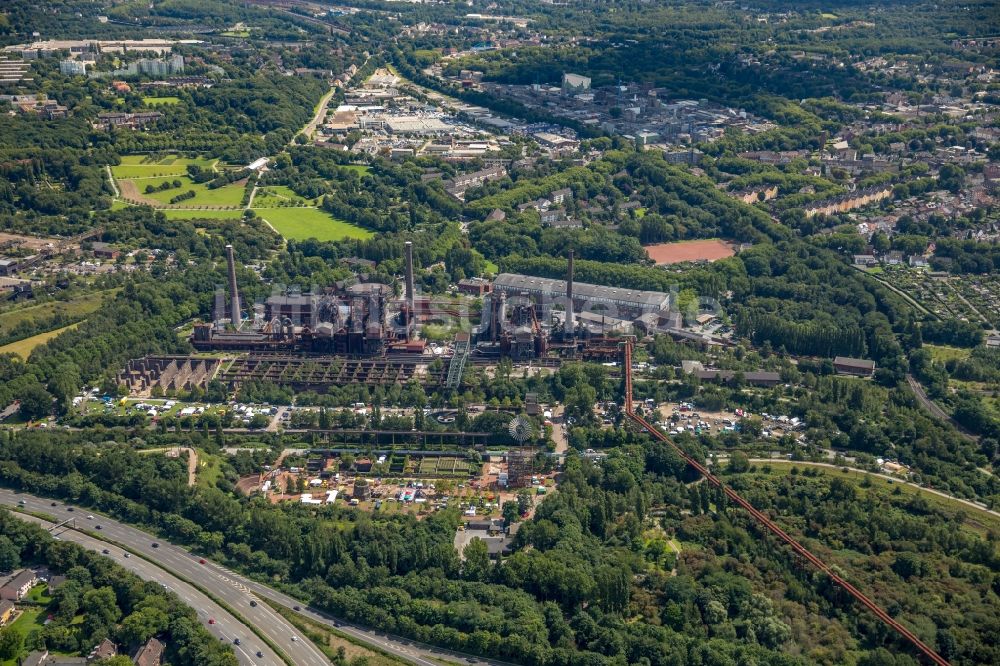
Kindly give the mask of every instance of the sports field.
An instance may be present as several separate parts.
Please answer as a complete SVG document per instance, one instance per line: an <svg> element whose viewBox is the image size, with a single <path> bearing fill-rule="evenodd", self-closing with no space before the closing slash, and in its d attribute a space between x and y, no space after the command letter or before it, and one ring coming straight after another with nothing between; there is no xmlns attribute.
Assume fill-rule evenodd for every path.
<svg viewBox="0 0 1000 666"><path fill-rule="evenodd" d="M710 240L698 240L656 244L645 247L647 255L658 265L665 265L684 262L697 261L714 261L735 255L733 247L728 243L718 239Z"/></svg>
<svg viewBox="0 0 1000 666"><path fill-rule="evenodd" d="M302 240L312 238L322 241L333 241L351 238L364 239L373 236L373 232L336 218L322 210L315 208L290 208L254 209L256 214L265 220L283 236L288 239Z"/></svg>

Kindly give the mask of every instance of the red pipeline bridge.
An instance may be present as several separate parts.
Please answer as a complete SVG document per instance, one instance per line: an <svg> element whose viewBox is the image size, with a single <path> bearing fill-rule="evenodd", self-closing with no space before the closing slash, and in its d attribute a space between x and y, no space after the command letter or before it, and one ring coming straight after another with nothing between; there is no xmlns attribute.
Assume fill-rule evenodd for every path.
<svg viewBox="0 0 1000 666"><path fill-rule="evenodd" d="M924 643L912 632L894 619L884 610L854 586L834 572L830 566L807 549L732 489L726 486L703 465L681 449L659 429L634 412L633 405L632 358L633 339L627 338L624 344L624 354L623 367L625 382L625 412L633 421L656 439L665 443L705 478L707 482L721 489L729 500L744 509L762 526L769 532L791 547L793 551L827 575L835 584L843 589L875 615L881 621L911 643L931 662L939 666L951 666L949 662Z"/></svg>

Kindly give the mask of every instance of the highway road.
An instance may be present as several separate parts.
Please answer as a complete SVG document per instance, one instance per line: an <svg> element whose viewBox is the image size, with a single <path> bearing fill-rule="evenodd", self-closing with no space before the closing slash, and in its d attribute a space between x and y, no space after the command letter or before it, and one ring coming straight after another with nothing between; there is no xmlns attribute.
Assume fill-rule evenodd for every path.
<svg viewBox="0 0 1000 666"><path fill-rule="evenodd" d="M60 502L53 508L52 501L0 488L0 503L14 508L22 498L25 502L24 510L51 515L60 521L75 517L78 531L66 530L60 537L80 542L88 538L78 529L84 529L110 542L124 546L157 564L160 568L146 563L151 570L157 570L172 579L167 585L173 588L184 579L205 590L226 604L280 648L296 666L329 666L330 662L310 640L300 636L294 626L265 603L250 604L251 599L256 602L260 599L250 591L245 583L226 574L224 570L210 563L201 564L199 558L176 546L162 542L158 538L79 507L71 508ZM253 656L257 650L265 651L265 658L251 663L280 666L283 662L246 626L231 620L225 628L227 639L240 638L242 645L233 648L244 648ZM207 624L209 617L214 617L219 624L218 612L222 610L219 605L204 606L200 601L192 604L210 629L214 626ZM144 561L139 557L122 558L120 548L91 539L89 543L101 544L98 551L105 547L120 555L114 559L125 566ZM203 593L200 600L209 601Z"/></svg>
<svg viewBox="0 0 1000 666"><path fill-rule="evenodd" d="M296 666L329 666L329 660L284 618L260 600L266 599L291 609L296 609L301 615L351 637L359 642L381 650L403 661L421 666L441 666L443 662L478 664L485 666L510 666L503 661L482 659L432 646L339 620L288 595L249 579L209 560L202 564L199 557L147 533L81 507L69 507L59 500L56 507L50 506L54 500L41 498L0 488L0 505L16 508L20 499L25 501L24 510L51 515L59 520L77 517L77 527L109 541L122 545L159 565L159 570L174 581L180 582L171 572L207 591L233 609L245 620L256 627L286 654ZM247 629L239 637L246 646L262 642ZM77 541L90 538L78 531L67 530L63 537ZM143 560L133 555L130 559L115 557L121 563L135 563ZM282 662L263 659L254 663L268 665ZM228 623L226 632L232 638L234 624ZM104 544L114 554L122 549ZM260 602L254 607L250 606L251 599ZM191 605L199 610L199 601ZM177 583L166 583L172 587Z"/></svg>
<svg viewBox="0 0 1000 666"><path fill-rule="evenodd" d="M78 543L89 550L96 552L109 551L108 557L115 559L118 564L145 580L158 583L166 589L175 593L186 604L194 609L211 634L231 645L235 638L241 638L241 645L232 645L239 662L245 666L278 666L283 663L276 654L235 617L197 589L172 575L166 570L139 557L133 556L125 558L122 550L67 526L55 528L52 532L57 538ZM13 513L20 519L40 525L48 529L57 525L24 513ZM213 619L215 624L208 624L209 619ZM262 657L255 656L260 650Z"/></svg>

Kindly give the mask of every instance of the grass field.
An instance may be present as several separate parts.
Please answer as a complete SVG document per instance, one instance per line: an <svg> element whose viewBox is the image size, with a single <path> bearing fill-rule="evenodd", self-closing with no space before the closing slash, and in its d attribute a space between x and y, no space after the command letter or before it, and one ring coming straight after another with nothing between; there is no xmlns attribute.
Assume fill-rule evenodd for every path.
<svg viewBox="0 0 1000 666"><path fill-rule="evenodd" d="M156 179L144 179L135 181L141 196L147 198L155 200L165 205L177 205L185 207L204 206L228 206L233 207L240 206L245 188L241 185L231 184L215 189L209 189L206 183L194 183L188 176L176 176L172 178ZM147 185L159 186L162 182L171 182L176 179L181 181L182 187L148 193L144 190ZM170 199L188 191L195 191L195 197L171 204Z"/></svg>
<svg viewBox="0 0 1000 666"><path fill-rule="evenodd" d="M373 232L336 218L318 208L285 208L255 209L256 214L270 224L285 238L299 240L314 238L321 241L330 241L346 239L364 239L374 236Z"/></svg>
<svg viewBox="0 0 1000 666"><path fill-rule="evenodd" d="M43 628L44 616L44 608L27 607L23 609L20 615L10 626L10 630L15 631L26 638L31 631L35 629L41 630ZM14 659L0 661L0 666L16 666L18 660Z"/></svg>
<svg viewBox="0 0 1000 666"><path fill-rule="evenodd" d="M221 220L240 219L243 213L242 209L218 210L207 210L203 211L193 210L186 210L164 209L161 211L168 219L185 220L207 219L212 220Z"/></svg>
<svg viewBox="0 0 1000 666"><path fill-rule="evenodd" d="M143 101L146 106L153 107L163 105L172 105L180 103L180 98L173 96L151 96L149 97L144 97Z"/></svg>
<svg viewBox="0 0 1000 666"><path fill-rule="evenodd" d="M9 310L0 314L0 332L10 329L25 321L50 317L60 312L69 317L83 317L95 311L99 306L104 295L111 291L99 291L85 294L71 301L55 301L33 306Z"/></svg>
<svg viewBox="0 0 1000 666"><path fill-rule="evenodd" d="M290 188L286 186L269 186L259 188L253 200L253 207L268 208L278 207L284 205L303 203L313 206L318 205L318 201L306 199L296 193Z"/></svg>
<svg viewBox="0 0 1000 666"><path fill-rule="evenodd" d="M221 460L219 456L210 454L198 449L197 485L202 488L215 488L218 480L222 477Z"/></svg>
<svg viewBox="0 0 1000 666"><path fill-rule="evenodd" d="M120 165L110 167L115 179L129 179L186 175L186 166L194 164L207 168L212 168L218 161L214 159L196 158L186 158L174 155L167 157L156 162L144 162L147 156L137 155L124 156Z"/></svg>
<svg viewBox="0 0 1000 666"><path fill-rule="evenodd" d="M961 360L969 357L972 350L941 345L923 344L924 348L930 351L933 359L939 362L944 363L950 360Z"/></svg>
<svg viewBox="0 0 1000 666"><path fill-rule="evenodd" d="M79 324L73 324L62 328L40 334L15 342L0 347L0 354L14 353L26 360L34 348L52 339L65 331L75 328Z"/></svg>

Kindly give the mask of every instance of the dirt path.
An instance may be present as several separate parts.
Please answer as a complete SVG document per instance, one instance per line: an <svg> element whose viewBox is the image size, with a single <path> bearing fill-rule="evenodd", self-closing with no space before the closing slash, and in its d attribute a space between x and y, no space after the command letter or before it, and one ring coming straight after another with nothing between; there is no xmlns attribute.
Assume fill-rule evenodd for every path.
<svg viewBox="0 0 1000 666"><path fill-rule="evenodd" d="M135 182L131 180L124 180L120 182L121 192L120 197L129 202L158 207L164 207L163 203L151 198L144 196L139 190Z"/></svg>
<svg viewBox="0 0 1000 666"><path fill-rule="evenodd" d="M111 170L110 166L105 166L105 170L107 174L109 181L114 192L114 198L120 198L121 194L118 187L115 179Z"/></svg>

